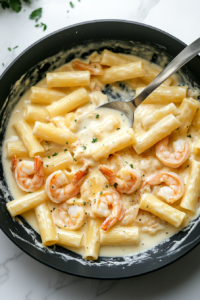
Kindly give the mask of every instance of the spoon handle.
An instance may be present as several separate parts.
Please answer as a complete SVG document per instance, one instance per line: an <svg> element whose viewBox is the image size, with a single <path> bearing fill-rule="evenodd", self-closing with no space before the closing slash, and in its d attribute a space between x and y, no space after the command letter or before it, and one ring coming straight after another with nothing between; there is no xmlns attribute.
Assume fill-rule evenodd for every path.
<svg viewBox="0 0 200 300"><path fill-rule="evenodd" d="M156 78L138 95L134 100L136 107L150 94L169 77L178 70L195 56L196 56L199 51L200 53L200 38L198 38L198 39L188 46L181 52L168 64L166 68L162 70Z"/></svg>

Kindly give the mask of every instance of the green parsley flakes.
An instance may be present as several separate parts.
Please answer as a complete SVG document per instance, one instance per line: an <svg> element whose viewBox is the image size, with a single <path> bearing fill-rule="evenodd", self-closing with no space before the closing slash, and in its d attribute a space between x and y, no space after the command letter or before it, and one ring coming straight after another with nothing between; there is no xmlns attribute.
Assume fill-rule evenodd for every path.
<svg viewBox="0 0 200 300"><path fill-rule="evenodd" d="M98 115L97 113L96 118L99 118L99 114Z"/></svg>
<svg viewBox="0 0 200 300"><path fill-rule="evenodd" d="M93 138L92 143L95 143L99 140L97 138Z"/></svg>
<svg viewBox="0 0 200 300"><path fill-rule="evenodd" d="M115 189L116 187L117 189L118 183L115 182L114 185Z"/></svg>
<svg viewBox="0 0 200 300"><path fill-rule="evenodd" d="M58 154L56 151L53 155L52 153L52 156L57 156Z"/></svg>

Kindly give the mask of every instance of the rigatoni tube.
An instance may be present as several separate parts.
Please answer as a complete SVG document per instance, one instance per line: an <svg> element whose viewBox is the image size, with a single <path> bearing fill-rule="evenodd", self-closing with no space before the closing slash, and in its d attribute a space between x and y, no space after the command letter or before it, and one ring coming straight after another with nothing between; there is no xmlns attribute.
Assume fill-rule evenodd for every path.
<svg viewBox="0 0 200 300"><path fill-rule="evenodd" d="M19 141L9 141L6 143L7 151L7 156L8 158L12 158L15 154L18 157L28 156L28 152L24 145L24 143Z"/></svg>
<svg viewBox="0 0 200 300"><path fill-rule="evenodd" d="M106 245L111 245L134 244L138 244L140 240L139 230L137 226L119 227L116 226L112 228L105 232L102 230L101 229L100 239L100 243Z"/></svg>
<svg viewBox="0 0 200 300"><path fill-rule="evenodd" d="M90 101L90 98L87 92L84 88L80 88L63 98L56 102L55 102L49 106L47 106L47 111L48 111L51 118L55 117L59 115L63 115L73 110L81 105L85 104Z"/></svg>
<svg viewBox="0 0 200 300"><path fill-rule="evenodd" d="M98 142L91 148L91 152L92 156L95 160L98 160L103 157L107 157L111 154L117 151L119 151L127 147L132 145L133 147L136 143L136 138L135 140L133 129L129 128L130 129L125 129L120 131L119 133L114 135L110 135L110 137L105 139L100 142Z"/></svg>
<svg viewBox="0 0 200 300"><path fill-rule="evenodd" d="M181 124L179 127L179 129L178 133L182 135L187 133L195 115L197 110L198 109L200 104L199 103L198 101L191 98L187 99L186 97L181 104L179 108L180 114L181 115L177 117Z"/></svg>
<svg viewBox="0 0 200 300"><path fill-rule="evenodd" d="M44 159L43 157L44 175L46 176L56 171L61 170L67 169L69 166L69 165L73 163L73 159L69 151L67 151L63 152L57 153L59 154L53 157L49 158L45 157Z"/></svg>
<svg viewBox="0 0 200 300"><path fill-rule="evenodd" d="M163 118L170 114L172 114L175 116L179 115L179 111L177 107L172 103L169 103L171 104L165 106L161 108L156 110L150 114L146 116L143 116L143 118L141 120L143 126L146 131L148 128L156 123Z"/></svg>
<svg viewBox="0 0 200 300"><path fill-rule="evenodd" d="M46 77L47 81L47 86L48 88L59 87L66 87L85 86L89 86L90 84L90 72L88 71L72 71L70 72L61 72L51 73L47 73Z"/></svg>
<svg viewBox="0 0 200 300"><path fill-rule="evenodd" d="M56 229L52 216L47 203L43 203L35 208L35 213L39 229L42 241L42 242L45 246L49 246L53 245L57 243L59 239L58 240L58 235Z"/></svg>
<svg viewBox="0 0 200 300"><path fill-rule="evenodd" d="M12 217L13 217L31 209L47 201L48 200L48 196L46 195L45 191L37 191L33 193L30 193L22 197L15 200L11 201L6 204L6 206Z"/></svg>
<svg viewBox="0 0 200 300"><path fill-rule="evenodd" d="M124 65L116 66L109 68L104 70L104 74L103 75L98 77L99 81L105 84L112 83L117 81L121 81L133 78L140 77L144 76L145 72L143 63L139 61L140 62L132 62Z"/></svg>
<svg viewBox="0 0 200 300"><path fill-rule="evenodd" d="M69 231L60 229L59 228L57 232L58 234L58 240L57 244L64 247L71 247L80 248L81 246L82 239L83 237L83 233L76 231Z"/></svg>
<svg viewBox="0 0 200 300"><path fill-rule="evenodd" d="M24 107L24 111L23 115L25 120L29 122L33 122L37 121L44 122L48 122L49 120L49 115L46 109L39 108L35 106L34 106L29 105Z"/></svg>
<svg viewBox="0 0 200 300"><path fill-rule="evenodd" d="M44 153L44 149L39 142L37 138L33 135L32 130L32 129L25 121L21 120L22 121L19 121L13 125L16 130L18 134L21 138L25 146L29 153L30 158L31 157L34 157L41 154L42 153Z"/></svg>
<svg viewBox="0 0 200 300"><path fill-rule="evenodd" d="M151 213L168 222L176 227L179 227L183 221L186 215L185 213L178 210L169 205L158 199L154 196L150 194L143 194L141 198L139 206L140 206L140 209L147 211Z"/></svg>
<svg viewBox="0 0 200 300"><path fill-rule="evenodd" d="M32 88L31 86L30 100L32 103L45 104L51 104L51 103L60 99L66 96L66 93L61 92L54 90L53 90L46 88L37 87L33 86Z"/></svg>
<svg viewBox="0 0 200 300"><path fill-rule="evenodd" d="M197 160L192 159L189 166L190 170L189 177L186 184L185 192L180 205L182 208L195 212L196 210L196 206L200 192L200 162L195 161Z"/></svg>
<svg viewBox="0 0 200 300"><path fill-rule="evenodd" d="M169 135L172 131L176 129L180 126L180 122L177 120L178 119L171 114L162 119L157 123L148 131L143 135L142 136L137 138L137 143L135 147L134 148L137 153L140 154L155 144L162 139Z"/></svg>
<svg viewBox="0 0 200 300"><path fill-rule="evenodd" d="M125 64L127 64L134 61L138 61L138 58L135 57L130 59L130 58L123 56L119 54L114 53L106 49L102 52L102 56L101 63L102 65L111 66L117 66ZM144 83L148 85L160 72L153 68L143 61L144 63L145 73L143 77L141 78ZM171 84L172 80L172 79L170 76L165 82L164 81L162 85L166 85L168 86Z"/></svg>
<svg viewBox="0 0 200 300"><path fill-rule="evenodd" d="M90 218L88 218L87 223L87 228L85 240L85 249L83 257L88 260L97 260L98 258L99 251L100 245L100 226L102 222L103 221L99 218L94 219Z"/></svg>
<svg viewBox="0 0 200 300"><path fill-rule="evenodd" d="M39 122L35 122L35 125L33 129L33 135L37 137L45 140L54 142L59 144L64 145L68 142L70 143L75 141L76 139L75 135L67 129L63 129L51 126L51 125Z"/></svg>
<svg viewBox="0 0 200 300"><path fill-rule="evenodd" d="M179 103L183 101L183 100L186 96L187 87L169 86L160 86L155 90L145 99L143 103L147 104L156 103L158 104L163 103L161 104L168 103ZM145 88L137 88L136 91L136 96L140 94L144 89Z"/></svg>

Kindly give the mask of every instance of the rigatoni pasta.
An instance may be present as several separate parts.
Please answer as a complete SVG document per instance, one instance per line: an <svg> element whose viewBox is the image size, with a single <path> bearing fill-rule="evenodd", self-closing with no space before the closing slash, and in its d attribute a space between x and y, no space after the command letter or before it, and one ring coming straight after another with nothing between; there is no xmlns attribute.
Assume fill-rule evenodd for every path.
<svg viewBox="0 0 200 300"><path fill-rule="evenodd" d="M45 105L50 104L53 102L58 100L66 96L66 93L58 91L51 89L39 87L32 86L34 87L31 87L30 100L33 103L41 104Z"/></svg>
<svg viewBox="0 0 200 300"><path fill-rule="evenodd" d="M47 86L48 88L59 87L68 87L85 86L89 86L90 82L90 72L88 71L80 71L82 72L77 71L74 71L70 72L65 72L51 73L47 73Z"/></svg>
<svg viewBox="0 0 200 300"><path fill-rule="evenodd" d="M33 135L32 130L32 129L29 124L22 120L23 121L18 121L18 122L14 124L14 126L18 134L22 140L26 148L29 153L30 157L34 157L39 154L44 153L44 149L41 145L37 138Z"/></svg>
<svg viewBox="0 0 200 300"><path fill-rule="evenodd" d="M161 86L157 88L142 102L146 104L151 103L158 103L156 104L163 103L167 104L170 103L181 103L186 96L187 87L181 86L182 87L176 86ZM140 94L144 89L145 88L137 88L136 91L136 96Z"/></svg>

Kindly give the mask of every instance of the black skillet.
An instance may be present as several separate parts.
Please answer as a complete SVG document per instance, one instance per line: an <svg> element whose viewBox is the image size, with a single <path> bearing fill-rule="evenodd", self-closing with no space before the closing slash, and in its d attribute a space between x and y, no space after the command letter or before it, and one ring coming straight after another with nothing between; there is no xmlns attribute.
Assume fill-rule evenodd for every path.
<svg viewBox="0 0 200 300"><path fill-rule="evenodd" d="M162 31L152 27L134 22L118 20L99 20L79 24L59 30L47 36L30 46L13 61L0 77L0 117L1 129L0 131L1 143L3 142L6 125L11 112L14 106L25 91L44 77L47 71L51 71L57 67L69 61L75 57L85 57L95 50L101 51L105 48L115 52L132 53L164 66L183 49L186 45L174 37ZM100 257L96 262L88 262L83 259L77 254L58 246L54 247L46 248L42 246L40 236L19 216L20 222L13 220L6 209L6 201L11 200L12 197L7 187L7 183L5 179L2 164L2 157L1 155L0 174L0 227L4 232L15 244L32 257L46 265L66 273L85 277L105 279L109 279L126 278L143 274L156 270L169 264L186 254L198 244L200 240L199 234L200 230L199 217L187 227L187 228L153 248L141 253L133 255L128 258L123 258L119 257L113 258ZM180 84L188 83L191 88L200 86L199 72L200 68L200 61L199 57L195 57L180 71ZM120 94L115 94L108 85L104 91L109 97L116 98L120 97ZM127 97L132 97L134 93L122 85L122 87L127 93ZM14 84L21 78L20 84ZM52 59L46 59L52 57Z"/></svg>

